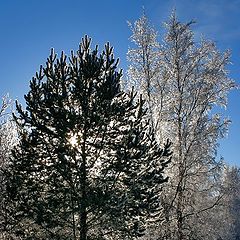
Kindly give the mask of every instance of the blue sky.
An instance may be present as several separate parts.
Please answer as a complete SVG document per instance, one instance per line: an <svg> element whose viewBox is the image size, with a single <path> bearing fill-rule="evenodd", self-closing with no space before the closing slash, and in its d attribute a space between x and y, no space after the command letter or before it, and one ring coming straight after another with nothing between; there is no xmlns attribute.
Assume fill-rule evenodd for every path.
<svg viewBox="0 0 240 240"><path fill-rule="evenodd" d="M214 40L221 51L228 49L232 49L232 63L229 67L230 75L239 85L240 59L240 0L123 0L119 1L107 0L93 0L89 1L77 0L9 0L0 2L0 96L9 93L12 99L17 99L23 103L23 95L27 93L30 79L39 68L39 64L44 64L52 46L59 53L63 49L68 55L72 49L77 50L81 37L87 34L93 38L93 43L101 46L108 41L115 47L115 55L121 59L120 65L125 71L127 67L126 53L130 45L129 38L131 34L126 21L133 22L141 16L143 6L153 25L158 28L166 20L174 7L181 21L189 21L193 19L197 21L193 29L197 36L203 34L206 38ZM227 139L220 141L219 155L223 156L230 164L240 166L240 92L236 90L230 93L228 107L224 114L232 120Z"/></svg>

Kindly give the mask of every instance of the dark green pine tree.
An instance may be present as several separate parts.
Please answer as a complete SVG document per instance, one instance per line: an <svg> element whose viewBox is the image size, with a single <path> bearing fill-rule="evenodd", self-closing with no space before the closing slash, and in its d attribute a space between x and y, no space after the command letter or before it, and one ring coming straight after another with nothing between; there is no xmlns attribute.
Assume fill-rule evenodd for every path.
<svg viewBox="0 0 240 240"><path fill-rule="evenodd" d="M99 55L97 47L93 50L90 49L90 39L86 36L82 41L78 52L72 54L68 61L63 52L59 60L52 50L45 67L41 66L39 71L30 83L30 92L25 96L26 104L26 111L17 103L17 110L18 114L15 119L19 127L19 143L13 152L13 157L10 170L11 176L8 185L9 201L13 202L16 207L13 213L16 221L16 234L24 239L110 239L117 236L123 239L138 237L144 234L146 219L150 220L156 218L160 208L159 195L162 184L166 179L163 175L163 171L169 161L171 155L168 143L161 149L156 142L146 119L143 99L136 99L134 92L124 93L120 88L121 71L117 71L118 60L114 60L112 47L106 44L103 52Z"/></svg>

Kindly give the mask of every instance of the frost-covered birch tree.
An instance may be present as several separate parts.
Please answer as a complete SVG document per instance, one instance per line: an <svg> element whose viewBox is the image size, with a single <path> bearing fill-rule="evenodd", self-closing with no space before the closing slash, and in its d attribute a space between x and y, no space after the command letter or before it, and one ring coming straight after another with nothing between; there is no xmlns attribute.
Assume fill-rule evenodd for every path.
<svg viewBox="0 0 240 240"><path fill-rule="evenodd" d="M223 190L225 194L224 199L224 201L222 205L222 211L217 212L218 218L223 220L221 221L225 224L224 225L221 230L224 237L224 233L226 237L221 239L225 239L236 240L240 239L240 217L239 219L240 213L240 171L239 167L233 167L226 165L222 176L223 183L223 187L222 192ZM219 224L220 226L223 224Z"/></svg>
<svg viewBox="0 0 240 240"><path fill-rule="evenodd" d="M230 166L223 162L223 167L219 176L219 181L221 181L221 187L220 191L223 197L216 208L212 209L211 215L206 212L204 217L207 222L207 228L203 229L202 228L202 232L209 231L210 239L215 239L224 240L222 239L231 240L235 240L239 239L240 235L240 222L239 218L240 214L240 171L238 167L234 167Z"/></svg>
<svg viewBox="0 0 240 240"><path fill-rule="evenodd" d="M11 155L11 151L16 143L17 141L17 137L16 126L12 120L12 102L8 95L5 95L2 99L0 109L0 239L7 239L10 235L10 229L7 228L8 223L11 219L9 213L11 208L7 201L6 194L6 186L7 178L6 171L9 165Z"/></svg>
<svg viewBox="0 0 240 240"><path fill-rule="evenodd" d="M159 239L196 239L211 239L207 229L208 224L204 220L204 212L211 214L211 210L217 206L222 198L216 177L219 172L220 163L216 162L216 154L218 139L224 137L230 120L224 118L218 113L213 113L217 106L225 107L227 103L227 95L230 89L234 87L233 81L229 79L226 67L229 62L230 52L220 53L213 42L203 39L196 41L192 27L193 22L182 23L177 20L175 12L165 24L166 33L161 42L157 43L156 32L148 23L145 15L136 21L132 28L132 39L135 44L135 48L129 50L128 57L130 64L128 73L129 81L135 82L141 88L140 92L145 92L144 96L150 96L145 98L152 110L154 129L160 142L168 138L174 142L172 165L168 171L170 179L162 198L164 210L162 217L163 221L158 234ZM152 65L147 63L143 49L148 49ZM149 81L150 90L141 86ZM199 229L200 225L206 230L203 234ZM150 78L147 76L155 76Z"/></svg>
<svg viewBox="0 0 240 240"><path fill-rule="evenodd" d="M136 49L130 49L128 53L128 57L131 64L128 71L130 78L126 85L130 89L133 85L137 92L143 96L146 101L148 109L148 116L151 122L151 126L154 130L155 125L153 113L155 105L155 98L154 94L155 86L155 82L157 81L160 58L159 57L159 44L157 40L157 32L152 28L148 19L144 14L140 19L133 24L129 22L129 26L134 34L131 37L131 41L135 43L139 47Z"/></svg>
<svg viewBox="0 0 240 240"><path fill-rule="evenodd" d="M148 221L158 219L160 211L160 194L162 183L167 180L163 173L171 154L168 141L161 149L154 136L145 117L146 113L142 97L137 98L133 90L128 93L123 92L120 87L121 71L117 69L118 61L114 59L113 48L106 44L104 51L100 54L97 47L91 51L90 46L91 40L86 36L82 40L78 53L73 53L68 62L64 52L59 59L53 51L49 57L45 67L41 67L30 83L30 92L25 96L26 104L26 111L17 103L17 109L18 115L14 117L19 127L20 140L13 152L13 157L10 170L11 176L8 189L9 199L17 206L14 215L19 230L15 234L26 239L112 239L116 237L123 239L132 239L143 235Z"/></svg>

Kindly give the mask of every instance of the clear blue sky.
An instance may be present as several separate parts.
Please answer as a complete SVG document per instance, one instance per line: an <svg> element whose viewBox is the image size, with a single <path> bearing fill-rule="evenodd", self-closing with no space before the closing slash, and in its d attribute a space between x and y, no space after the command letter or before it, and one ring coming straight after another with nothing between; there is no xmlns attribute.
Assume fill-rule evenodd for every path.
<svg viewBox="0 0 240 240"><path fill-rule="evenodd" d="M77 50L79 42L82 36L87 34L93 38L93 43L102 46L107 40L115 47L115 56L120 57L121 61L121 66L125 71L127 66L126 55L127 50L130 44L129 39L131 33L127 24L127 20L132 22L140 17L142 13L142 6L144 6L147 14L155 26L158 27L167 19L173 8L176 8L177 14L181 21L188 21L194 18L197 22L194 29L197 34L201 34L215 41L219 49L223 50L228 48L232 50L232 59L233 65L229 66L230 75L239 85L240 59L240 0L123 0L119 1L107 0L93 0L89 1L77 0L9 0L0 2L0 96L9 93L12 99L18 99L23 103L23 95L27 93L30 79L38 69L40 64L44 64L51 48L54 47L57 53L63 50L68 54L72 49ZM231 164L240 166L240 92L235 90L229 96L229 100L228 109L224 112L232 121L227 139L220 140L219 156L221 155Z"/></svg>

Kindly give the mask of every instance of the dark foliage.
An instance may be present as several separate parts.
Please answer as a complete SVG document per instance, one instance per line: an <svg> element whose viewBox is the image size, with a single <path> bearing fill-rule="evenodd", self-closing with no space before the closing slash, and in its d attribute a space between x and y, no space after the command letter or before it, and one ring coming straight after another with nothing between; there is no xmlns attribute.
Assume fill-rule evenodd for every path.
<svg viewBox="0 0 240 240"><path fill-rule="evenodd" d="M156 219L160 209L159 196L161 184L168 179L163 177L163 171L169 161L171 153L169 141L162 150L155 140L145 116L144 101L136 98L135 92L125 93L120 89L121 71L117 71L118 62L113 57L112 48L107 43L103 52L99 55L97 47L92 51L90 47L90 39L86 36L81 42L79 50L76 54L72 53L69 62L64 54L58 59L52 50L45 67L41 66L39 71L30 83L30 92L25 96L26 104L26 111L17 103L18 115L14 117L19 127L20 142L13 152L8 187L9 200L15 207L14 214L16 235L25 239L71 239L106 239L116 235L125 239L143 235L146 219Z"/></svg>

